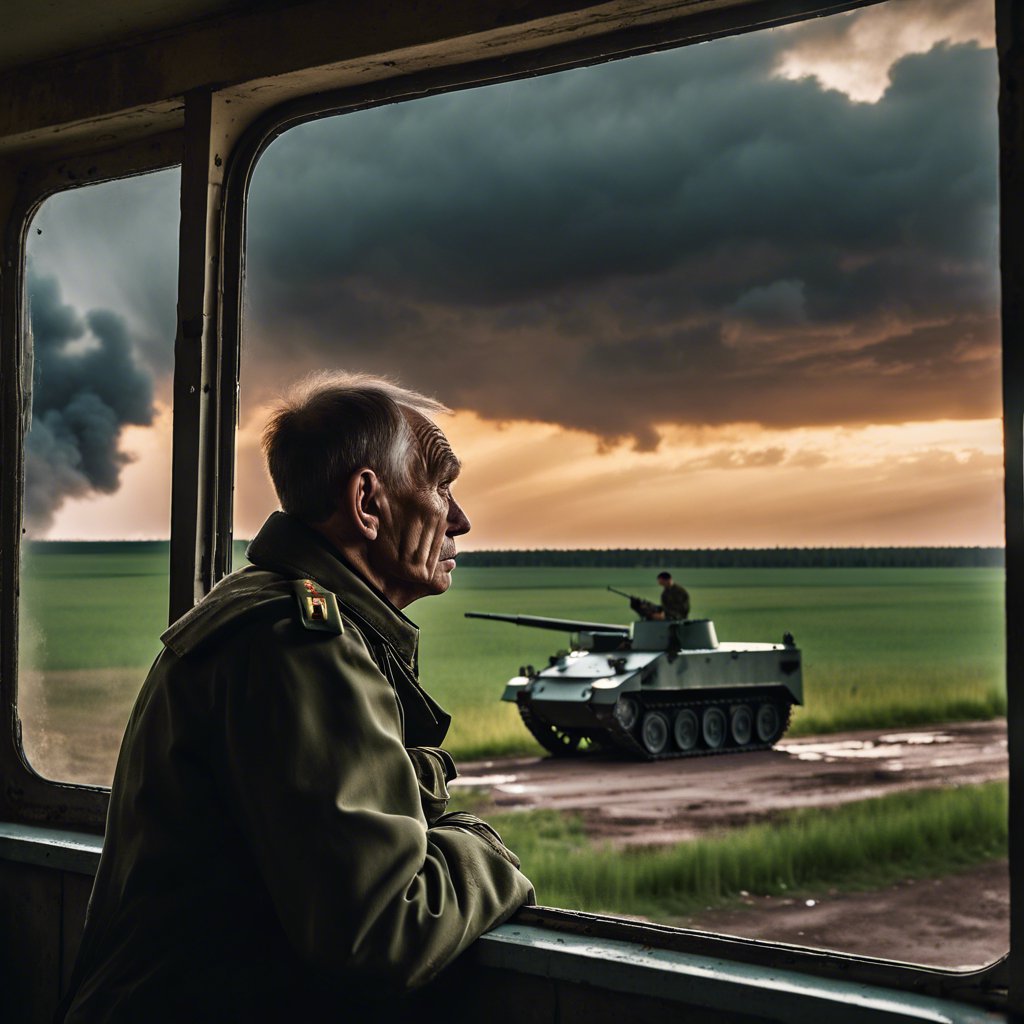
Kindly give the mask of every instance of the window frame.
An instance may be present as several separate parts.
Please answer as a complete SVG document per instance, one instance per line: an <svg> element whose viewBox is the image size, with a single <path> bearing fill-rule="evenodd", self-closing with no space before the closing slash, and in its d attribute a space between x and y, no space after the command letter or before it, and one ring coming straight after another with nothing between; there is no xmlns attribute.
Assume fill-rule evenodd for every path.
<svg viewBox="0 0 1024 1024"><path fill-rule="evenodd" d="M45 779L32 768L23 750L17 700L19 591L24 479L25 404L24 375L31 363L26 294L27 242L31 221L45 201L58 193L146 174L179 166L183 155L183 133L174 130L109 150L29 163L19 169L17 190L3 243L3 270L0 274L0 330L5 341L0 366L0 463L13 469L0 480L0 627L0 699L6 727L0 730L0 818L25 823L70 823L91 832L103 832L110 789Z"/></svg>
<svg viewBox="0 0 1024 1024"><path fill-rule="evenodd" d="M183 129L96 153L88 135L70 157L39 151L33 162L19 166L20 181L4 243L0 280L0 329L5 342L0 365L0 461L15 470L0 481L0 694L6 725L0 732L0 817L13 822L55 824L102 833L110 790L44 780L31 769L22 753L17 715L17 634L21 496L24 476L21 379L28 341L24 327L25 245L30 219L44 199L63 189L183 165L179 284L179 327L175 350L174 454L170 575L171 620L230 570L232 498L245 254L245 205L250 177L261 152L283 131L305 121L432 94L589 65L867 6L879 0L756 0L743 6L668 15L656 22L547 45L543 30L525 52L446 65L440 59L429 70L292 99L226 133L217 121L218 103L237 98L237 92L202 89L185 97ZM552 908L522 911L521 922L594 938L620 938L663 949L697 952L734 961L962 1000L997 1009L1024 1009L1021 947L1024 934L1024 814L1013 812L1013 795L1024 791L1024 700L1017 694L1024 669L1024 642L1006 630L1010 791L1011 943L1007 956L976 972L958 972L674 928ZM1006 618L1016 622L1024 604L1024 346L1015 344L1024 327L1024 173L1024 68L1016 65L1016 40L1024 41L1024 14L1009 0L995 0L1000 76L1000 138L1003 312L1003 376L1006 536ZM208 174L226 164L211 192ZM202 278L186 282L189 271Z"/></svg>

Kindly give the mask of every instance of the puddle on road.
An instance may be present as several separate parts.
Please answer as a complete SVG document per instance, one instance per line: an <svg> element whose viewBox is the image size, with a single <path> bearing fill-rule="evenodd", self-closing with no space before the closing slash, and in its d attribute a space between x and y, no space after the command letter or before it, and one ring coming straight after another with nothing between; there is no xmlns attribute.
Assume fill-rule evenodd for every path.
<svg viewBox="0 0 1024 1024"><path fill-rule="evenodd" d="M939 743L948 743L953 741L953 736L943 732L928 733L920 732L912 733L896 733L881 735L877 741L881 743L898 744L925 745Z"/></svg>
<svg viewBox="0 0 1024 1024"><path fill-rule="evenodd" d="M953 742L953 737L945 732L924 733L892 733L881 736L876 740L843 740L831 742L812 742L802 743L798 741L778 744L777 749L799 760L832 763L843 760L891 758L899 753L902 746L923 746ZM893 762L886 767L892 768L898 762Z"/></svg>
<svg viewBox="0 0 1024 1024"><path fill-rule="evenodd" d="M461 775L450 783L450 788L457 787L478 787L499 786L504 787L515 782L518 777L514 774L492 774L475 776L467 775Z"/></svg>
<svg viewBox="0 0 1024 1024"><path fill-rule="evenodd" d="M510 796L522 796L537 791L539 786L517 783L517 774L483 774L479 775L463 775L449 783L449 789L468 788L490 788L497 794L502 794Z"/></svg>

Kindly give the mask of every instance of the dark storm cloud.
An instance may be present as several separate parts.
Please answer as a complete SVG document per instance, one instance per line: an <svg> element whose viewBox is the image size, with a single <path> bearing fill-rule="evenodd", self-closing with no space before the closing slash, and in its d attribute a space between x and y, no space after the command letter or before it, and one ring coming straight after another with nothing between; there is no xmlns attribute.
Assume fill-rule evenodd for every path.
<svg viewBox="0 0 1024 1024"><path fill-rule="evenodd" d="M304 126L275 143L258 169L250 200L249 283L252 333L266 382L279 380L287 337L313 362L397 373L407 382L492 418L530 418L586 429L607 441L630 436L640 449L656 446L658 422L718 423L741 420L777 426L993 415L998 408L995 242L996 194L995 62L991 50L943 45L893 65L889 90L878 104L856 103L810 79L792 81L772 76L780 52L797 38L792 32L754 35L525 82L418 101Z"/></svg>
<svg viewBox="0 0 1024 1024"><path fill-rule="evenodd" d="M45 202L32 223L28 246L32 267L38 277L52 276L60 280L65 297L73 296L77 304L118 310L130 327L135 355L163 383L169 384L176 324L177 250L180 173L176 168L59 193Z"/></svg>
<svg viewBox="0 0 1024 1024"><path fill-rule="evenodd" d="M83 316L62 301L56 278L29 276L29 294L34 354L31 428L26 440L25 517L30 530L42 532L65 500L94 492L111 493L119 487L121 469L131 458L119 450L119 439L124 425L149 425L153 418L153 385L151 377L137 365L123 319L109 310L91 310Z"/></svg>

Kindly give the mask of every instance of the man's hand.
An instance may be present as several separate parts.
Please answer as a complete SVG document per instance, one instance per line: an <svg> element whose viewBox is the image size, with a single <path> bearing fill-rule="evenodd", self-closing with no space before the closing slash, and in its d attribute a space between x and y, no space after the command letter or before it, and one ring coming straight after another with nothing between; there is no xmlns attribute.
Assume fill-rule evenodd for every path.
<svg viewBox="0 0 1024 1024"><path fill-rule="evenodd" d="M658 617L659 607L653 603L636 597L630 599L630 608L636 613L645 619L650 619Z"/></svg>

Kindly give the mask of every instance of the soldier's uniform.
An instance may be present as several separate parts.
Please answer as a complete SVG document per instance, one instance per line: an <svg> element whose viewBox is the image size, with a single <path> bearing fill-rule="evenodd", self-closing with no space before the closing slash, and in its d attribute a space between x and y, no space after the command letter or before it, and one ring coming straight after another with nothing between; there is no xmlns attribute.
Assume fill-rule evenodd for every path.
<svg viewBox="0 0 1024 1024"><path fill-rule="evenodd" d="M689 617L690 601L688 593L682 586L672 583L663 589L661 600L661 607L667 620L685 620Z"/></svg>
<svg viewBox="0 0 1024 1024"><path fill-rule="evenodd" d="M128 724L113 784L106 837L72 989L68 1021L301 1020L331 1004L347 1018L361 991L406 989L426 982L476 938L533 897L532 887L492 828L470 814L444 814L454 764L440 745L450 719L420 687L416 678L418 630L400 611L344 564L320 536L290 516L275 512L248 549L252 565L231 575L163 635L164 648L151 670Z"/></svg>

